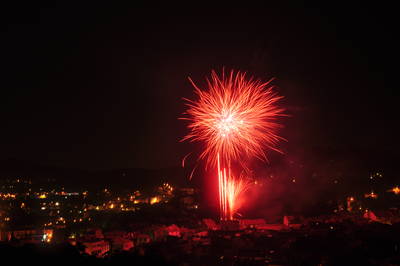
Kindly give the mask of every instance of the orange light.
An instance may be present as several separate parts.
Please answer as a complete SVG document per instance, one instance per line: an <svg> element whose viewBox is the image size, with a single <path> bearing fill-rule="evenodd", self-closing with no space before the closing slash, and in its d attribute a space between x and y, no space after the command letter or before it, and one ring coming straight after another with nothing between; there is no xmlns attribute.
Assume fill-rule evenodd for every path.
<svg viewBox="0 0 400 266"><path fill-rule="evenodd" d="M150 204L152 205L153 204L159 203L160 201L158 197L152 197L150 200Z"/></svg>
<svg viewBox="0 0 400 266"><path fill-rule="evenodd" d="M43 241L47 242L47 243L51 242L53 236L52 231L47 231L43 236Z"/></svg>
<svg viewBox="0 0 400 266"><path fill-rule="evenodd" d="M397 195L400 194L400 188L397 186L393 188L388 191L392 192Z"/></svg>

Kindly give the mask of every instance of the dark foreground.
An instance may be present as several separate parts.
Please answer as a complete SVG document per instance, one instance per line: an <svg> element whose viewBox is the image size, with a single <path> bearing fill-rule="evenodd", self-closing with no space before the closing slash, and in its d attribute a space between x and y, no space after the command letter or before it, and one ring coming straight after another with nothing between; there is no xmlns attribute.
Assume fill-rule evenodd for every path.
<svg viewBox="0 0 400 266"><path fill-rule="evenodd" d="M128 252L121 252L110 254L102 258L98 258L84 254L80 245L72 246L68 243L47 245L47 246L26 244L22 246L7 244L0 245L0 252L3 262L8 261L13 264L27 263L27 265L56 265L60 264L79 265L400 265L400 240L400 223L390 225L376 222L356 223L352 221L330 222L313 221L297 229L291 229L278 231L251 229L236 231L209 231L207 236L194 239L184 239L176 237L167 237L164 241L152 243L138 247Z"/></svg>

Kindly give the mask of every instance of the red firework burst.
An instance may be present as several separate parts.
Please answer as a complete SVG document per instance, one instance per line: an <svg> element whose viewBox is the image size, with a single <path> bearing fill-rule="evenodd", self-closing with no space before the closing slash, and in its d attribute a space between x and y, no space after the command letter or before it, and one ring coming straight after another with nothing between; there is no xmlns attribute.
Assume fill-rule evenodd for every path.
<svg viewBox="0 0 400 266"><path fill-rule="evenodd" d="M207 145L199 158L207 160L207 164L216 165L217 157L219 153L225 162L252 157L257 157L261 159L266 159L265 148L277 151L276 146L277 142L282 139L276 133L280 125L276 122L276 118L283 115L283 109L275 104L282 96L277 96L269 82L264 83L251 77L247 78L245 73L231 71L229 75L220 77L212 70L211 79L207 80L208 90L201 90L191 81L199 98L195 101L185 99L189 108L186 112L188 117L182 118L190 121L189 125L190 133L182 140L201 141Z"/></svg>

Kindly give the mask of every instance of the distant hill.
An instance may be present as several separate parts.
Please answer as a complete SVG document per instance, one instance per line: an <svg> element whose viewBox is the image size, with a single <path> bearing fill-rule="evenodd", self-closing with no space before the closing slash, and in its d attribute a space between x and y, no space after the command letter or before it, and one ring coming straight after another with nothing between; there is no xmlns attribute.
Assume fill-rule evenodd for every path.
<svg viewBox="0 0 400 266"><path fill-rule="evenodd" d="M48 179L54 179L66 188L77 189L98 189L107 188L119 190L134 189L151 189L163 182L167 182L173 185L182 187L187 186L201 187L208 182L207 176L211 176L201 166L197 167L193 180L188 180L193 167L174 167L158 169L131 168L107 170L88 170L42 165L15 159L0 160L0 180L12 177L19 177L32 179L32 181L42 181ZM295 164L302 167L294 174L298 175L303 173L305 178L315 171L327 176L336 172L342 172L349 176L356 176L362 181L373 171L383 171L386 181L393 182L398 179L397 170L397 156L380 151L351 150L335 149L318 149L306 147L300 147L298 151L285 154L272 153L268 158L270 163L260 163L254 169L261 178L264 172L273 171L284 174ZM355 178L350 181L358 182Z"/></svg>
<svg viewBox="0 0 400 266"><path fill-rule="evenodd" d="M178 186L182 187L195 185L189 181L187 170L179 167L174 168L154 169L143 169L139 168L121 169L101 171L95 171L90 173L90 179L91 185L109 187L113 187L119 189L123 189L129 187L135 187L139 189L150 189L164 182L167 182L174 186Z"/></svg>
<svg viewBox="0 0 400 266"><path fill-rule="evenodd" d="M43 182L47 180L53 180L66 188L77 189L97 189L108 188L116 190L133 189L151 189L159 185L163 182L167 182L173 185L184 186L193 186L194 184L190 182L188 178L190 169L184 169L180 167L167 168L163 169L147 169L135 168L108 170L91 171L87 170L42 165L15 159L0 160L0 180L19 177L26 179L30 179L34 182Z"/></svg>

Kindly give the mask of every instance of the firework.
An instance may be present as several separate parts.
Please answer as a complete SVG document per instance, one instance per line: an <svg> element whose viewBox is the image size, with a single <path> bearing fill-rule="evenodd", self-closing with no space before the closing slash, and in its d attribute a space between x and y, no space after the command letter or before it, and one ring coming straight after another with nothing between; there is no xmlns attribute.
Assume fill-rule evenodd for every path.
<svg viewBox="0 0 400 266"><path fill-rule="evenodd" d="M283 109L277 106L276 102L282 98L275 93L269 82L264 83L251 77L247 78L245 73L231 71L229 75L218 76L215 71L211 71L211 78L207 79L208 89L203 91L189 78L199 99L194 101L186 99L188 108L185 119L189 121L190 133L182 140L197 141L205 143L205 148L199 158L206 160L206 166L217 167L219 188L221 219L232 219L234 213L238 208L237 199L247 187L243 178L235 178L231 172L231 162L240 162L244 167L243 162L250 158L255 157L266 161L265 149L271 149L277 151L276 145L282 138L277 135L277 131L280 126L276 121L278 117L283 115Z"/></svg>
<svg viewBox="0 0 400 266"><path fill-rule="evenodd" d="M235 160L241 160L246 157L257 157L261 159L266 159L265 150L266 148L278 151L275 146L281 138L275 133L280 126L276 121L277 117L282 116L283 109L278 107L276 103L281 97L276 95L273 91L273 87L269 85L270 82L263 83L252 78L247 79L245 73L237 72L236 74L232 71L227 77L223 74L221 78L212 70L211 80L207 80L208 84L208 90L201 90L191 81L199 98L197 101L185 99L189 108L186 113L189 116L181 119L186 119L190 121L189 127L190 132L183 140L199 141L204 142L206 147L199 157L207 160L207 164L216 165L217 161L217 153L227 162Z"/></svg>

